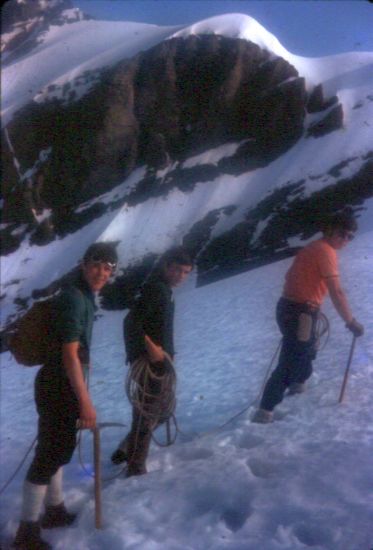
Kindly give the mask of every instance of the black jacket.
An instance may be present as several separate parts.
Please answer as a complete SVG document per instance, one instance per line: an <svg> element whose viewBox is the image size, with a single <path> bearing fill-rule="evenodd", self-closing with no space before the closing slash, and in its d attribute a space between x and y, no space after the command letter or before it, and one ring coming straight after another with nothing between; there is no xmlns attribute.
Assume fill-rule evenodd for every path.
<svg viewBox="0 0 373 550"><path fill-rule="evenodd" d="M133 307L124 319L124 338L127 358L127 362L131 363L146 352L145 342L144 338L146 333L156 344L161 346L172 357L174 353L173 331L174 309L174 305L171 288L164 280L160 274L145 284Z"/></svg>

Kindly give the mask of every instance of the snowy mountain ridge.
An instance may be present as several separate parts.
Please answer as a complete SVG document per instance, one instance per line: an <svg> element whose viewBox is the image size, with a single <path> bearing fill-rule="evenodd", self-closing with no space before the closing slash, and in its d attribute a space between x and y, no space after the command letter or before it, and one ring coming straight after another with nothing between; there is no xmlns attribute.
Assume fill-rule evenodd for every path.
<svg viewBox="0 0 373 550"><path fill-rule="evenodd" d="M372 52L307 59L292 55L250 17L232 14L176 28L86 20L65 1L19 0L12 5L20 7L3 36L10 40L2 75L3 130L2 135L3 169L1 285L1 327L73 274L86 248L97 239L116 242L120 260L117 276L100 298L93 338L90 390L99 421L125 424L101 430L103 530L94 529L93 459L91 434L84 432L80 448L64 472L65 505L79 516L72 527L45 531L42 536L57 550L301 550L369 550L372 546L372 436L373 324L371 312L373 247L372 130ZM122 320L133 293L165 249L182 242L196 257L196 268L187 283L175 291L175 312L178 438L172 447L151 446L147 475L126 480L109 458L131 422L131 407L123 392L124 358ZM280 338L274 312L293 253L318 234L319 224L328 215L347 206L355 211L360 226L356 239L340 252L341 279L355 316L365 326L365 335L356 342L344 404L337 401L351 344L351 336L328 299L322 308L330 322L329 340L320 350L305 394L285 398L276 410L273 424L266 426L250 423ZM34 438L37 420L32 387L38 368L22 368L6 350L0 357L0 487L11 478ZM0 498L0 546L4 550L10 549L20 516L24 464ZM53 14L34 12L47 6L56 9ZM155 435L160 442L165 436L161 429Z"/></svg>
<svg viewBox="0 0 373 550"><path fill-rule="evenodd" d="M352 53L317 59L300 58L286 51L275 37L249 16L238 14L221 15L181 29L134 23L85 20L83 13L66 23L72 8L62 1L57 24L50 22L32 49L4 64L2 96L4 176L2 286L3 324L35 298L48 292L73 270L85 247L93 240L106 239L117 242L122 266L104 301L109 308L128 307L121 297L136 279L135 287L160 253L174 244L185 243L197 258L198 281L202 283L291 254L318 231L318 224L329 213L348 205L358 213L362 230L371 230L372 166L372 53ZM64 256L64 261L38 262L39 249L46 245L54 259ZM39 171L44 173L43 183L34 183Z"/></svg>
<svg viewBox="0 0 373 550"><path fill-rule="evenodd" d="M331 79L341 77L357 67L371 72L373 64L373 52L353 52L320 58L303 58L292 54L285 49L276 38L250 16L242 14L233 14L217 16L184 28L174 27L159 27L155 25L119 21L115 22L85 20L81 11L75 8L62 12L67 20L71 17L73 24L63 25L51 25L43 35L42 43L34 48L28 55L12 62L12 68L4 69L2 100L2 123L6 124L15 111L32 99L31 92L35 94L53 84L60 86L72 80L86 70L95 70L137 54L140 50L147 49L161 41L179 37L210 34L248 40L254 43L276 56L282 57L292 63L307 80L307 85L311 87L325 80L327 76ZM31 76L28 72L28 68L33 66L32 57L40 69ZM49 61L51 57L60 59L58 65L53 66ZM3 33L2 38L5 46L9 40L8 33ZM7 64L6 54L3 60L4 68ZM337 90L328 90L328 94L333 94ZM94 42L89 38L95 36ZM72 14L76 15L74 21Z"/></svg>

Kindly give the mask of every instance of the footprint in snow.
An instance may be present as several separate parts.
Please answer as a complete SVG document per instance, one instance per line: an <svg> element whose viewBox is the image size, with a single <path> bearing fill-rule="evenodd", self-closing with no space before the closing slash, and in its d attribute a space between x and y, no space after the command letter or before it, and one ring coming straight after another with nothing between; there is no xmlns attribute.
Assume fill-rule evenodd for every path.
<svg viewBox="0 0 373 550"><path fill-rule="evenodd" d="M202 448L195 448L193 449L188 449L187 451L183 450L183 452L180 456L181 460L190 461L202 459L206 459L210 458L213 454L213 453L210 449Z"/></svg>
<svg viewBox="0 0 373 550"><path fill-rule="evenodd" d="M260 459L255 458L251 458L246 462L251 471L253 475L260 478L267 479L271 477L277 473L277 467L273 464L266 462L261 461Z"/></svg>
<svg viewBox="0 0 373 550"><path fill-rule="evenodd" d="M254 448L258 446L264 442L264 439L254 435L250 433L244 433L240 438L238 442L238 446L245 449L250 449Z"/></svg>
<svg viewBox="0 0 373 550"><path fill-rule="evenodd" d="M248 503L240 503L240 506L229 508L223 511L221 518L225 523L228 529L229 529L233 532L235 532L242 528L245 523L252 513L252 506Z"/></svg>
<svg viewBox="0 0 373 550"><path fill-rule="evenodd" d="M293 529L293 532L300 542L306 546L313 547L313 546L322 547L333 548L333 540L332 533L325 527L317 523L311 521L309 524L302 522L295 525Z"/></svg>

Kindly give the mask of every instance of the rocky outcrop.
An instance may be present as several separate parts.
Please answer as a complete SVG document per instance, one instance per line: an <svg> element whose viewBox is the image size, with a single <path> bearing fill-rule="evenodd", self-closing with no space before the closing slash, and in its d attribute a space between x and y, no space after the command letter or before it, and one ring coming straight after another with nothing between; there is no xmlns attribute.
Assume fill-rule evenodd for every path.
<svg viewBox="0 0 373 550"><path fill-rule="evenodd" d="M7 127L9 139L3 141L5 149L5 219L11 223L19 213L19 200L14 201L14 188L22 199L23 186L14 168L14 153L22 173L37 165L43 172L45 180L41 198L54 213L53 223L57 234L63 219L68 218L78 204L109 189L129 175L135 166L146 164L156 170L176 160L180 161L193 154L233 140L244 142L226 169L234 172L266 165L293 145L302 136L306 101L305 84L291 65L281 58L271 58L268 52L245 40L206 35L172 39L121 63L100 75L100 81L82 99L74 100L74 83L70 83L71 101L56 98L56 89L44 91L42 102L31 104L24 108ZM44 162L40 162L40 151L51 151ZM15 152L9 151L9 140Z"/></svg>
<svg viewBox="0 0 373 550"><path fill-rule="evenodd" d="M309 114L321 112L327 109L339 101L337 96L333 96L325 100L322 85L320 84L314 88L309 97L307 104L307 110Z"/></svg>
<svg viewBox="0 0 373 550"><path fill-rule="evenodd" d="M51 24L60 25L83 19L88 19L92 18L84 14L78 9L74 9L71 0L48 0L47 2L42 0L9 0L2 6L1 19L1 43L2 63L4 65L25 54L43 41L43 33L48 29ZM69 9L69 13L64 11Z"/></svg>
<svg viewBox="0 0 373 550"><path fill-rule="evenodd" d="M343 109L341 104L338 104L332 109L328 113L328 114L319 121L313 124L308 128L307 133L307 137L312 136L317 138L325 135L339 129L343 128Z"/></svg>
<svg viewBox="0 0 373 550"><path fill-rule="evenodd" d="M361 169L352 177L341 178L338 171L339 177L335 183L315 192L309 196L302 193L306 185L306 180L295 181L275 190L253 208L247 211L244 220L212 240L203 242L203 252L197 257L198 284L206 284L241 271L252 269L260 265L294 254L298 249L289 247L288 239L295 236L305 239L311 238L320 228L329 216L348 207L356 214L363 209L364 201L373 197L373 169L372 152L366 156ZM258 226L266 220L265 229L257 234Z"/></svg>

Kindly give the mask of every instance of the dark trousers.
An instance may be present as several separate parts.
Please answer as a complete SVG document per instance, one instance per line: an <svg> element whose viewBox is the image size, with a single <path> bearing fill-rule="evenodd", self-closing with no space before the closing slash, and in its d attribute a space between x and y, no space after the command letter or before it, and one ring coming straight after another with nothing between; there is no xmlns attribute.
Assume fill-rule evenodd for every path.
<svg viewBox="0 0 373 550"><path fill-rule="evenodd" d="M170 397L170 388L165 388L163 376L164 372L164 363L149 364L150 372L144 373L140 382L137 395L137 403L132 410L132 422L131 429L126 438L126 450L128 458L128 471L135 473L144 469L151 441L152 433L156 428L167 420L167 415L163 414L169 403L163 402L162 395L166 395Z"/></svg>
<svg viewBox="0 0 373 550"><path fill-rule="evenodd" d="M78 402L65 373L60 365L46 365L39 370L35 382L35 398L37 409L39 415L37 443L33 460L29 468L26 478L29 482L36 484L49 484L51 478L61 466L70 462L76 445L76 422L79 417L79 409Z"/></svg>
<svg viewBox="0 0 373 550"><path fill-rule="evenodd" d="M283 336L281 349L277 367L272 373L265 387L260 405L260 408L270 411L282 401L286 389L293 383L303 383L312 375L312 362L316 356L316 326L319 310L311 307L306 304L300 304L281 298L277 305L276 316L277 322Z"/></svg>

